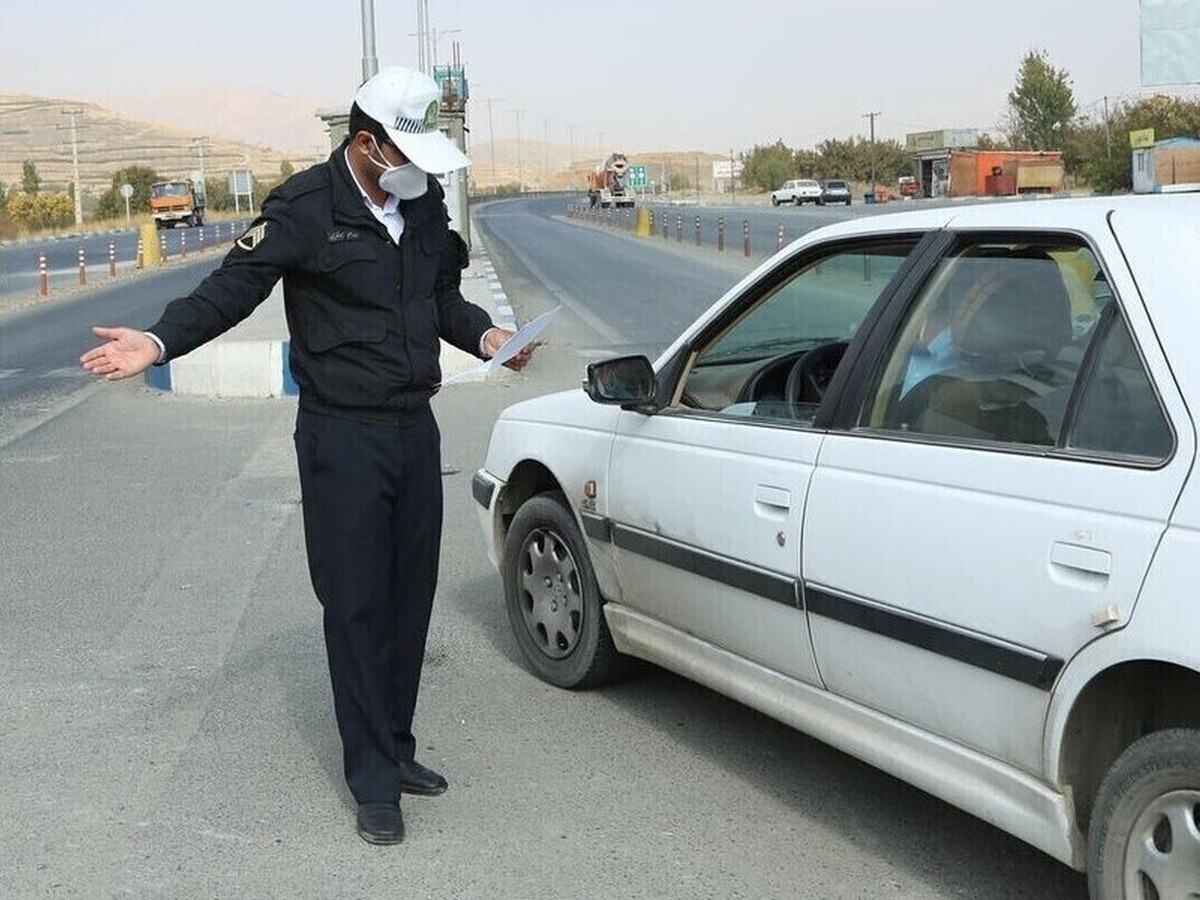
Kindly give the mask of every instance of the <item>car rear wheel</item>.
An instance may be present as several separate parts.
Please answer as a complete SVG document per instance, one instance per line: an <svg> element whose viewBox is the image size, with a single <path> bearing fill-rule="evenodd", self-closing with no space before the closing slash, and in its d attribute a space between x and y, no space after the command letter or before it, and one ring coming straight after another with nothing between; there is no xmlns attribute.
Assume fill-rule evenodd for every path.
<svg viewBox="0 0 1200 900"><path fill-rule="evenodd" d="M781 204L778 198L774 196L771 197L771 202L773 206L777 207Z"/></svg>
<svg viewBox="0 0 1200 900"><path fill-rule="evenodd" d="M514 517L506 539L503 569L506 606L510 624L524 656L539 677L552 684L571 689L595 686L610 680L616 672L619 659L602 613L600 592L584 541L562 493L540 494L524 503Z"/></svg>
<svg viewBox="0 0 1200 900"><path fill-rule="evenodd" d="M1088 867L1090 893L1093 900L1159 900L1200 895L1200 729L1172 729L1153 733L1133 743L1116 761L1100 787L1089 830Z"/></svg>

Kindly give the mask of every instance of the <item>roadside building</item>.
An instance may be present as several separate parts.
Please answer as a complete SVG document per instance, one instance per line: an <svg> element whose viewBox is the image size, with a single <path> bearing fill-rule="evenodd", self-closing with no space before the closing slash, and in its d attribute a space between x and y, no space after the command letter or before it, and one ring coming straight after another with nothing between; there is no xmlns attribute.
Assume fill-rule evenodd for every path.
<svg viewBox="0 0 1200 900"><path fill-rule="evenodd" d="M1063 190L1064 172L1061 153L1057 151L978 150L978 135L975 129L946 129L906 134L906 148L914 157L919 183L918 196L933 197L1007 196L1028 193L1053 193Z"/></svg>
<svg viewBox="0 0 1200 900"><path fill-rule="evenodd" d="M1189 138L1173 138L1155 142L1143 147L1135 146L1132 152L1132 185L1135 193L1166 193L1192 191L1200 191L1200 140ZM1136 132L1131 134L1131 144L1134 140ZM1153 141L1153 134L1151 130L1149 141Z"/></svg>

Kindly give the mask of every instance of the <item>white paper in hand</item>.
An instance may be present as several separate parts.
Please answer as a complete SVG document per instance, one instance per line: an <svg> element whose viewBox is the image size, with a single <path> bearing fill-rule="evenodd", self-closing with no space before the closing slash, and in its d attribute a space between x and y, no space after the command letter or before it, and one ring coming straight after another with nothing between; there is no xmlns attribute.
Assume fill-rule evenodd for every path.
<svg viewBox="0 0 1200 900"><path fill-rule="evenodd" d="M492 358L477 367L444 379L440 385L444 386L482 374L486 375L494 371L516 356L526 347L533 343L560 310L562 306L558 306L538 316L519 328L497 351Z"/></svg>

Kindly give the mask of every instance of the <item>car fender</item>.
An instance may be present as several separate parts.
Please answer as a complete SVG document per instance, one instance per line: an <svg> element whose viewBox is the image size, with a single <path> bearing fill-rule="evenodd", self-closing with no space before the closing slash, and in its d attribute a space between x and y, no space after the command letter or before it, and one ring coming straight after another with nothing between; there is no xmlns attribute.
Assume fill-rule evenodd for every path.
<svg viewBox="0 0 1200 900"><path fill-rule="evenodd" d="M607 520L607 479L614 432L620 409L595 403L580 390L556 393L517 404L504 410L494 425L485 467L487 472L503 483L492 508L505 508L514 475L521 466L533 463L548 472L565 495L572 513L587 543L602 594L609 599L619 598L620 592L609 541L594 539L589 533L590 523ZM499 517L493 517L493 531L499 528ZM500 546L495 533L492 542Z"/></svg>
<svg viewBox="0 0 1200 900"><path fill-rule="evenodd" d="M1200 649L1195 636L1200 633L1200 604L1195 595L1195 561L1200 555L1200 527L1173 525L1165 533L1138 597L1134 614L1127 625L1090 643L1071 659L1060 676L1048 709L1044 745L1044 770L1050 783L1060 785L1064 783L1063 743L1070 716L1082 692L1101 673L1123 663L1144 661L1174 664L1200 674Z"/></svg>

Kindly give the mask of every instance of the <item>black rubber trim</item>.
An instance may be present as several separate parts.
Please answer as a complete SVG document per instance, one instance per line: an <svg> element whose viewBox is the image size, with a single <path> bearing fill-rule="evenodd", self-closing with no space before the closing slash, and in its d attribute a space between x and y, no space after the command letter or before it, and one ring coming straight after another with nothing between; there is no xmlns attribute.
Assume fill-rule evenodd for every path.
<svg viewBox="0 0 1200 900"><path fill-rule="evenodd" d="M591 539L608 543L612 543L612 538L610 521L606 518L595 514L584 512L581 516L585 535Z"/></svg>
<svg viewBox="0 0 1200 900"><path fill-rule="evenodd" d="M471 488L473 498L485 509L490 509L491 501L496 486L494 482L477 472L472 476Z"/></svg>
<svg viewBox="0 0 1200 900"><path fill-rule="evenodd" d="M612 541L617 547L671 566L793 608L800 608L797 583L794 579L750 568L735 562L709 555L692 548L669 542L661 538L611 522L610 528Z"/></svg>
<svg viewBox="0 0 1200 900"><path fill-rule="evenodd" d="M1063 660L1034 651L1001 645L942 626L831 593L811 585L805 585L804 592L808 612L923 649L1047 691L1054 683L1064 664Z"/></svg>

